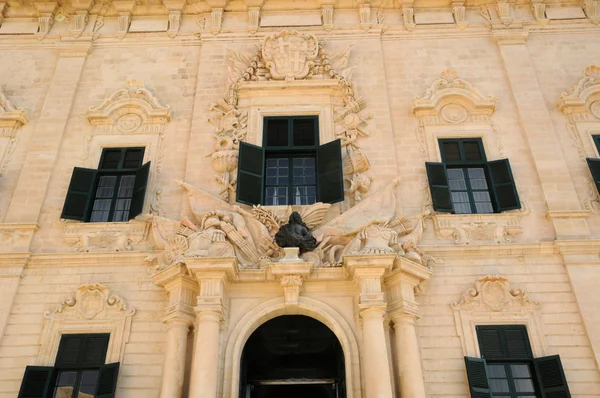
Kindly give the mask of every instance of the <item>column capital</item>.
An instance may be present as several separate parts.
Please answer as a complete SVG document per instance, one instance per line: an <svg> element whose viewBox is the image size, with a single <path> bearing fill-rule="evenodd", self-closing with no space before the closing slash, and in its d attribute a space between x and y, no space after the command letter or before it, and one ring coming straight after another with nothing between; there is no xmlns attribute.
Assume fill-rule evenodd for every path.
<svg viewBox="0 0 600 398"><path fill-rule="evenodd" d="M429 279L433 273L429 268L405 258L399 258L393 271L388 274L385 279L385 285L388 295L390 303L388 309L392 318L395 314L411 316L415 318L419 316L418 305L415 299L414 292L415 288L421 283Z"/></svg>
<svg viewBox="0 0 600 398"><path fill-rule="evenodd" d="M153 275L152 278L155 284L164 288L168 294L169 300L169 304L165 311L166 314L164 320L168 325L171 320L180 320L192 322L195 318L194 303L194 299L197 295L199 289L197 281L189 275L187 268L184 264L175 264Z"/></svg>
<svg viewBox="0 0 600 398"><path fill-rule="evenodd" d="M225 281L236 279L238 274L239 269L236 257L215 258L195 257L185 257L185 263L187 268L195 277L199 282L203 279L210 279L221 278Z"/></svg>
<svg viewBox="0 0 600 398"><path fill-rule="evenodd" d="M173 312L165 317L162 321L167 324L167 329L174 328L188 328L192 326L194 321L195 317L191 315L186 312Z"/></svg>
<svg viewBox="0 0 600 398"><path fill-rule="evenodd" d="M415 325L416 320L420 317L418 314L413 314L405 311L399 310L394 310L390 312L389 311L389 315L395 329L399 325L409 324L410 325Z"/></svg>
<svg viewBox="0 0 600 398"><path fill-rule="evenodd" d="M361 318L366 319L373 319L371 318L383 319L386 314L387 304L383 302L379 303L359 304L359 313Z"/></svg>
<svg viewBox="0 0 600 398"><path fill-rule="evenodd" d="M344 265L357 285L359 292L359 306L363 308L383 305L385 309L385 300L384 296L382 278L393 266L396 259L396 254L366 255L354 255L344 256L343 261Z"/></svg>

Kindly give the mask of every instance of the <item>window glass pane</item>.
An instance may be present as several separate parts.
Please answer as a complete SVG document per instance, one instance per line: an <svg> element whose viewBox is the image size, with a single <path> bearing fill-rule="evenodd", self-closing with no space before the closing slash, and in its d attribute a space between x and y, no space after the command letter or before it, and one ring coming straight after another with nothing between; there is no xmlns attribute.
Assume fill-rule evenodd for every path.
<svg viewBox="0 0 600 398"><path fill-rule="evenodd" d="M75 383L77 375L77 371L68 371L66 372L60 372L58 377L57 380L57 386L73 386Z"/></svg>
<svg viewBox="0 0 600 398"><path fill-rule="evenodd" d="M508 381L505 379L491 379L489 380L490 384L490 388L493 393L511 392L510 391Z"/></svg>
<svg viewBox="0 0 600 398"><path fill-rule="evenodd" d="M293 146L315 146L315 119L295 119L293 122Z"/></svg>
<svg viewBox="0 0 600 398"><path fill-rule="evenodd" d="M106 149L103 151L102 162L99 169L118 169L122 153L121 149Z"/></svg>
<svg viewBox="0 0 600 398"><path fill-rule="evenodd" d="M269 119L265 122L267 122L266 142L266 146L288 146L288 119Z"/></svg>
<svg viewBox="0 0 600 398"><path fill-rule="evenodd" d="M464 143L463 141L463 146L465 154L465 160L470 161L476 161L483 160L481 154L480 145L478 141L465 141Z"/></svg>
<svg viewBox="0 0 600 398"><path fill-rule="evenodd" d="M506 373L504 365L494 365L488 364L487 368L488 372L488 376L491 378L506 378Z"/></svg>
<svg viewBox="0 0 600 398"><path fill-rule="evenodd" d="M514 378L530 378L531 376L530 370L528 365L522 364L524 365L511 365L511 372Z"/></svg>
<svg viewBox="0 0 600 398"><path fill-rule="evenodd" d="M493 213L494 212L493 207L491 204L492 203L488 203L482 202L484 203L475 203L476 211L476 213L481 214Z"/></svg>
<svg viewBox="0 0 600 398"><path fill-rule="evenodd" d="M123 168L127 169L140 167L142 164L144 149L128 149L125 153L125 158Z"/></svg>
<svg viewBox="0 0 600 398"><path fill-rule="evenodd" d="M460 154L459 145L457 141L453 141L455 142L443 142L442 145L442 149L444 157L445 162L454 161L460 161L461 159Z"/></svg>
<svg viewBox="0 0 600 398"><path fill-rule="evenodd" d="M126 176L122 176L120 182L118 192L118 197L121 198L131 198L133 194L133 188L135 180L135 176L133 175L124 175Z"/></svg>
<svg viewBox="0 0 600 398"><path fill-rule="evenodd" d="M515 390L518 392L535 392L535 391L532 380L530 379L515 379L514 382L515 386Z"/></svg>
<svg viewBox="0 0 600 398"><path fill-rule="evenodd" d="M115 185L117 180L117 176L101 176L99 179L95 197L98 198L112 198L114 194Z"/></svg>
<svg viewBox="0 0 600 398"><path fill-rule="evenodd" d="M98 371L83 371L82 374L81 380L79 388L78 398L92 398L95 391L98 377Z"/></svg>
<svg viewBox="0 0 600 398"><path fill-rule="evenodd" d="M54 393L53 398L72 398L73 391L73 387L71 386L65 386L61 387L56 387Z"/></svg>

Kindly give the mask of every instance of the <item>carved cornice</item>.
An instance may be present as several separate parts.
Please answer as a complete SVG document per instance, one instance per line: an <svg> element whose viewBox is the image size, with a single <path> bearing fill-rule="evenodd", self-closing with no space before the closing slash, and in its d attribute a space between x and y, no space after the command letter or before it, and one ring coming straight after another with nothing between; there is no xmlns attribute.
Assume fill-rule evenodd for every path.
<svg viewBox="0 0 600 398"><path fill-rule="evenodd" d="M88 121L96 127L96 133L138 133L161 133L164 129L164 125L171 120L172 116L170 105L164 106L149 90L144 87L142 82L135 80L129 80L125 88L117 90L107 98L97 107L91 107L87 114Z"/></svg>
<svg viewBox="0 0 600 398"><path fill-rule="evenodd" d="M499 275L488 275L478 279L474 284L474 286L463 293L459 301L451 305L454 310L491 311L495 312L506 311L515 311L532 310L539 306L539 303L530 301L524 289L511 289L509 281L506 277Z"/></svg>

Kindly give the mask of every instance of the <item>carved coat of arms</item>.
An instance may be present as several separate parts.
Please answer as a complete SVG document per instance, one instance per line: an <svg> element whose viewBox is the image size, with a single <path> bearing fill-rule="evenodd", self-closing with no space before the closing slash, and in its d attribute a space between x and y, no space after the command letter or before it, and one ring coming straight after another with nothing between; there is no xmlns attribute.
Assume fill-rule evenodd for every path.
<svg viewBox="0 0 600 398"><path fill-rule="evenodd" d="M272 80L289 80L304 79L309 73L318 54L318 42L316 36L293 31L283 31L275 35L267 36L264 40L262 48L262 54L266 64L270 71Z"/></svg>

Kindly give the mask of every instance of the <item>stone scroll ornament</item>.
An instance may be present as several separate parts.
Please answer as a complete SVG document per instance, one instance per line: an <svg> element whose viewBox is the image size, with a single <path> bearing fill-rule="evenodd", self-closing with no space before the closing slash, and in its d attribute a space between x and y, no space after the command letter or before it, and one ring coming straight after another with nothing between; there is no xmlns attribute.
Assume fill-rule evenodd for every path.
<svg viewBox="0 0 600 398"><path fill-rule="evenodd" d="M365 173L371 168L369 162L358 142L360 138L370 136L368 125L372 115L364 112L366 105L365 100L357 94L356 84L352 82L352 67L347 66L351 51L351 47L329 53L314 35L295 31L282 31L265 37L260 48L255 53L239 50L228 49L228 83L225 98L212 105L210 109L216 115L208 121L215 127L214 138L214 151L206 156L211 158L219 189L219 196L224 200L232 203L235 199L236 175L238 160L239 142L245 140L247 133L248 115L246 110L238 108L238 89L240 84L262 81L283 81L329 79L337 81L341 90L341 96L343 105L334 110L335 134L341 139L344 153L343 166L346 192L355 203L360 201L371 185L371 177Z"/></svg>
<svg viewBox="0 0 600 398"><path fill-rule="evenodd" d="M302 251L301 258L317 267L340 267L345 254L396 254L423 265L434 258L423 253L418 247L424 231L424 220L430 213L425 212L410 218L402 214L396 214L395 188L399 182L394 181L380 192L370 196L344 213L324 223L331 204L319 203L304 207L300 213L293 212L291 206L274 208L238 206L234 205L190 184L179 181L179 185L187 191L190 207L193 217L180 220L173 220L155 215L145 215L146 220L151 224L151 231L154 247L160 251L158 255L146 258L153 263L154 270L160 270L185 261L188 257L236 257L241 268L260 268L283 257L283 251L280 246L299 246Z"/></svg>

